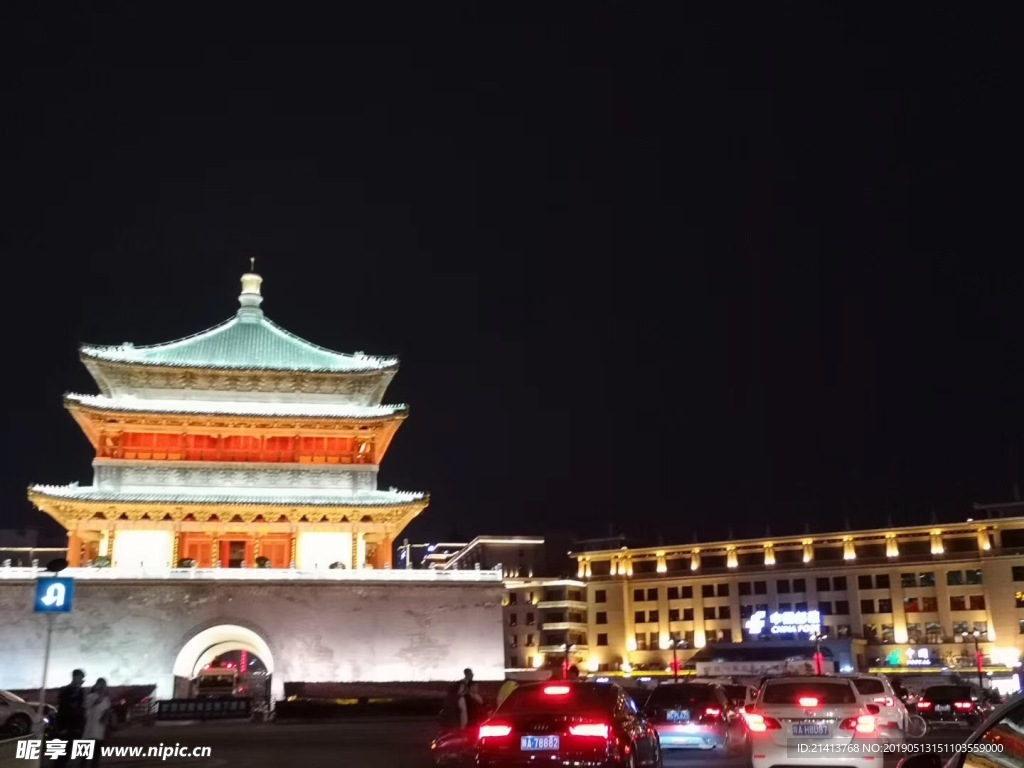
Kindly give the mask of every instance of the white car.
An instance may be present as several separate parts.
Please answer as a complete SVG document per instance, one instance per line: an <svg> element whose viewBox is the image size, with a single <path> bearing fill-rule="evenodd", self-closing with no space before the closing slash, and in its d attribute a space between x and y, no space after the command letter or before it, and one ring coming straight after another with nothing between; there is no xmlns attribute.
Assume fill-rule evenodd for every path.
<svg viewBox="0 0 1024 768"><path fill-rule="evenodd" d="M867 745L879 737L876 727L876 716L880 711L877 705L865 703L850 679L825 676L794 676L769 679L764 682L754 703L745 709L744 716L750 735L752 768L771 768L775 766L848 766L854 768L882 768L884 754L866 749L858 749L857 741Z"/></svg>
<svg viewBox="0 0 1024 768"><path fill-rule="evenodd" d="M903 740L908 720L908 713L905 705L895 692L889 680L885 677L873 675L854 675L850 678L865 702L877 705L880 711L877 717L877 723L881 739L898 742Z"/></svg>
<svg viewBox="0 0 1024 768"><path fill-rule="evenodd" d="M14 694L0 689L0 738L16 737L39 732L41 728L42 720L36 709Z"/></svg>

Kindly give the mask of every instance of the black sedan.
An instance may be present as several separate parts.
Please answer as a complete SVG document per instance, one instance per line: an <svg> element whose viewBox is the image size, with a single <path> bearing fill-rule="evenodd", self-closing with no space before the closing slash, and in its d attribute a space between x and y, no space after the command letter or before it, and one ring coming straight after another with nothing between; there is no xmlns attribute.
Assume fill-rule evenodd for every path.
<svg viewBox="0 0 1024 768"><path fill-rule="evenodd" d="M491 717L478 728L476 749L477 765L495 768L517 768L521 766L574 766L580 768L662 768L662 757L657 733L641 714L632 698L619 686L609 683L573 682L524 684L514 690Z"/></svg>
<svg viewBox="0 0 1024 768"><path fill-rule="evenodd" d="M933 726L942 724L970 728L976 727L990 710L988 704L979 697L971 686L947 684L932 686L924 690L917 702L917 713Z"/></svg>

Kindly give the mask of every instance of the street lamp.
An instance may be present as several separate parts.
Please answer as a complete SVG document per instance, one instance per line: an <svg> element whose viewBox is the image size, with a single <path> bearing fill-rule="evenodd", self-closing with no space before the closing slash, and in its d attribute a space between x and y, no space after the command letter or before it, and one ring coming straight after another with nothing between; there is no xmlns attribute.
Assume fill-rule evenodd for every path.
<svg viewBox="0 0 1024 768"><path fill-rule="evenodd" d="M810 638L815 644L815 651L814 658L815 674L820 675L824 674L824 658L821 652L821 642L827 639L828 635L815 632L810 634Z"/></svg>
<svg viewBox="0 0 1024 768"><path fill-rule="evenodd" d="M979 688L984 688L983 679L983 656L980 650L979 640L981 635L980 631L976 629L971 633L963 633L962 636L965 642L969 638L973 640L975 651L975 658L978 677Z"/></svg>

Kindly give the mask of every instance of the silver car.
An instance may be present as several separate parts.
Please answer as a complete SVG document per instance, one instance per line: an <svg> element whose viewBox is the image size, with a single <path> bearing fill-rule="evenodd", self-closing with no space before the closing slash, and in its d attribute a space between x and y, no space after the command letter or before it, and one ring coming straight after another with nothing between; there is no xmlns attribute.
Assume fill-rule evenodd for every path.
<svg viewBox="0 0 1024 768"><path fill-rule="evenodd" d="M746 729L740 713L732 703L722 687L716 684L696 683L661 684L650 695L644 707L644 712L648 722L657 731L662 750L679 749L715 750L731 755L739 755L746 749L748 742Z"/></svg>
<svg viewBox="0 0 1024 768"><path fill-rule="evenodd" d="M41 730L40 726L42 721L36 709L14 694L0 689L0 738L21 736Z"/></svg>

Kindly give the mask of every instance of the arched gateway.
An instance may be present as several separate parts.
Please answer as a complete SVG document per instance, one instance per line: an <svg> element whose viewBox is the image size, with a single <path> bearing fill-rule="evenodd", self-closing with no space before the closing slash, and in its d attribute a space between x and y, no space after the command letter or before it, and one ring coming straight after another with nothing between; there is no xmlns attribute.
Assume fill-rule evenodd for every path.
<svg viewBox="0 0 1024 768"><path fill-rule="evenodd" d="M273 676L275 665L275 656L263 633L252 628L228 620L192 632L178 653L173 666L176 697L185 697L191 694L191 683L205 668L219 658L235 651L243 651L259 659L267 676L271 681L271 694L278 699L283 693L283 679L276 682Z"/></svg>

